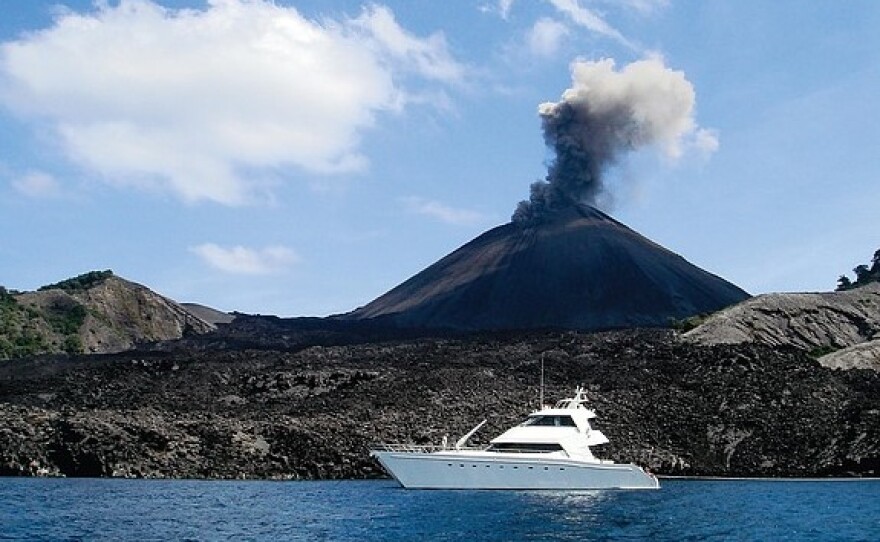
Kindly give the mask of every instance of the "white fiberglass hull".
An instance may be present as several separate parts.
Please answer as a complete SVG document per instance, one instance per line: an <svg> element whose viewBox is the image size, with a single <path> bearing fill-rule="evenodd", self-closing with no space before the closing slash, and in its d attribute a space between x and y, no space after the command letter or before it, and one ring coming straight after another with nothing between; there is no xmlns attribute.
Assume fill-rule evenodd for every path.
<svg viewBox="0 0 880 542"><path fill-rule="evenodd" d="M580 461L567 458L525 457L526 454L472 453L451 451L445 452L401 452L376 450L371 453L403 487L414 489L558 489L578 490L591 489L658 489L659 485L657 478L635 465Z"/></svg>

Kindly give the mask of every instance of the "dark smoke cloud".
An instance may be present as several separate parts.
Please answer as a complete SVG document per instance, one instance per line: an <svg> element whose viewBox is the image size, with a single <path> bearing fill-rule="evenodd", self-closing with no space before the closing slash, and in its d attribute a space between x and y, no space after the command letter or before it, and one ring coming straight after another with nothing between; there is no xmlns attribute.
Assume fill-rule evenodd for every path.
<svg viewBox="0 0 880 542"><path fill-rule="evenodd" d="M545 180L532 183L529 201L521 201L513 215L514 222L537 222L549 212L577 204L597 205L599 197L606 191L603 176L609 167L619 161L625 153L647 146L657 146L669 157L674 159L681 155L684 147L692 146L706 152L713 152L718 146L717 140L711 132L698 128L694 120L695 92L682 72L668 69L661 58L650 58L629 64L620 71L615 71L614 60L606 59L595 62L579 61L572 64L572 87L564 92L560 101L540 104L539 110L545 142L555 153Z"/></svg>

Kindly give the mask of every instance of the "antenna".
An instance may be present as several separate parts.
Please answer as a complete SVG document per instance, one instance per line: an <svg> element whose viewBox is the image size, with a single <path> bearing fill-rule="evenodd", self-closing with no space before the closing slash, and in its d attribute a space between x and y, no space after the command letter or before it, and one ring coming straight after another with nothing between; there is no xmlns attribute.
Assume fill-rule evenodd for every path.
<svg viewBox="0 0 880 542"><path fill-rule="evenodd" d="M540 381L539 404L539 410L544 408L544 352L541 356L540 371Z"/></svg>

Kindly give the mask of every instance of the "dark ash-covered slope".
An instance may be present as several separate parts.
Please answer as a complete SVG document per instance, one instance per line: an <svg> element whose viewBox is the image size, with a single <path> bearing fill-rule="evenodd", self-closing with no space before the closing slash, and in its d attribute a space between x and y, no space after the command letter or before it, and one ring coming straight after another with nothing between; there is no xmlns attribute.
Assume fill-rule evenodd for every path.
<svg viewBox="0 0 880 542"><path fill-rule="evenodd" d="M534 224L509 223L490 230L367 305L342 317L352 319L381 319L400 327L481 330L559 328L589 330L668 325L670 320L718 310L749 297L747 293L730 283L693 265L683 258L653 242L593 207L578 204L556 211Z"/></svg>
<svg viewBox="0 0 880 542"><path fill-rule="evenodd" d="M541 358L546 360L546 399L565 398L577 383L586 383L597 426L612 442L595 450L600 458L641 464L660 474L720 476L880 475L880 373L865 370L837 371L819 365L803 352L751 344L706 346L678 340L666 330L627 330L598 333L554 332L481 334L459 339L424 339L367 344L274 349L135 351L113 355L0 362L0 475L48 475L198 478L358 478L381 476L381 468L368 455L371 442L438 444L445 435L457 438L485 418L489 424L473 437L477 446L516 423L536 405Z"/></svg>

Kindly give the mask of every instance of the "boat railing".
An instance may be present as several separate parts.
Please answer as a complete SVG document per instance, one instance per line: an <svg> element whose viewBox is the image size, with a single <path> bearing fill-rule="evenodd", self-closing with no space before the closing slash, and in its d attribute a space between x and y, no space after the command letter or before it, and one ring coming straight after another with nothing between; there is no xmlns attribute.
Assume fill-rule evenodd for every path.
<svg viewBox="0 0 880 542"><path fill-rule="evenodd" d="M502 454L545 454L556 453L566 456L570 455L563 450L540 450L532 448L509 448L499 449L471 446L464 446L457 448L453 446L433 445L419 445L408 443L380 443L370 446L371 451L399 452L420 453L430 453L446 451L487 451Z"/></svg>
<svg viewBox="0 0 880 542"><path fill-rule="evenodd" d="M556 450L543 450L531 448L510 448L496 449L490 448L485 451L503 454L503 453L520 454L549 454L553 453L562 454L566 456L570 455L562 449Z"/></svg>
<svg viewBox="0 0 880 542"><path fill-rule="evenodd" d="M401 452L420 453L431 453L443 451L462 450L479 450L484 449L479 447L464 447L457 448L447 445L419 445L407 443L377 443L369 447L373 451Z"/></svg>

